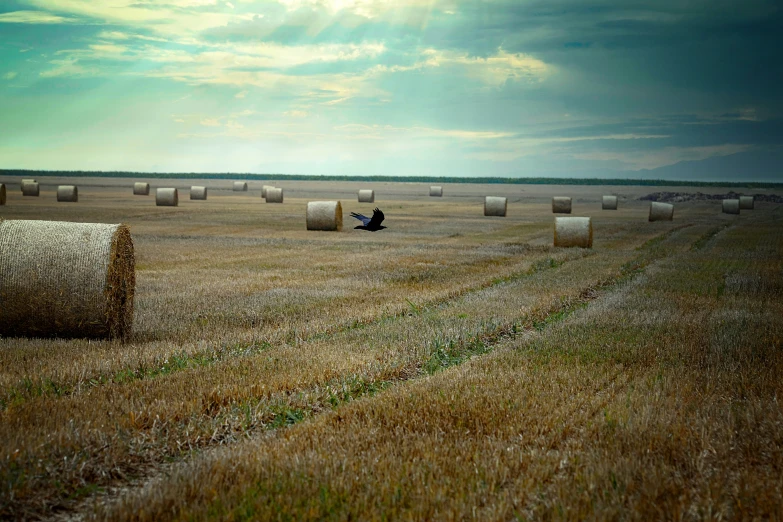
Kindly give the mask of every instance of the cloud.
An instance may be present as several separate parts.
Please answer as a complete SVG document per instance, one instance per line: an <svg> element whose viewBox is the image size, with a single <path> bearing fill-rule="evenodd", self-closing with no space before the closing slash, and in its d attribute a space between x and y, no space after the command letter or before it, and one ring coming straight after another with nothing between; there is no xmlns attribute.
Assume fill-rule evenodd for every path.
<svg viewBox="0 0 783 522"><path fill-rule="evenodd" d="M235 94L234 97L238 99L244 99L248 93L250 91L244 90Z"/></svg>
<svg viewBox="0 0 783 522"><path fill-rule="evenodd" d="M43 11L25 10L2 13L0 15L0 23L40 24L57 24L72 23L78 21L72 18L60 16Z"/></svg>
<svg viewBox="0 0 783 522"><path fill-rule="evenodd" d="M3 75L3 79L7 80L11 80L15 78L18 74L16 71L9 71Z"/></svg>

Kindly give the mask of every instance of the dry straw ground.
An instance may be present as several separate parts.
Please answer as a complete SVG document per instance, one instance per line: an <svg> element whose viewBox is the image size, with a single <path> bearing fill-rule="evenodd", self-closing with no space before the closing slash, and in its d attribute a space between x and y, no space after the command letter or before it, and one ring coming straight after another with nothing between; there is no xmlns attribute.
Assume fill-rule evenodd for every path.
<svg viewBox="0 0 783 522"><path fill-rule="evenodd" d="M85 189L85 204L62 208L44 198L24 198L12 189L2 217L129 223L137 255L136 318L130 343L0 338L0 519L75 515L111 520L212 519L353 519L688 519L781 518L783 489L783 413L780 408L783 323L783 207L765 202L739 216L722 215L720 202L679 203L675 222L647 223L648 203L632 200L642 189L623 187L620 211L601 212L602 187L585 189L573 212L593 218L595 238L592 250L552 248L551 196L558 187L510 187L508 219L483 218L479 187L448 186L443 199L430 199L425 185L390 185L378 189L389 229L373 235L348 228L339 234L306 231L302 218L308 199L341 199L345 212L360 211L354 184L290 183L284 205L263 205L260 183L250 183L249 193L232 193L231 186L210 185L210 200L162 208L109 183Z"/></svg>

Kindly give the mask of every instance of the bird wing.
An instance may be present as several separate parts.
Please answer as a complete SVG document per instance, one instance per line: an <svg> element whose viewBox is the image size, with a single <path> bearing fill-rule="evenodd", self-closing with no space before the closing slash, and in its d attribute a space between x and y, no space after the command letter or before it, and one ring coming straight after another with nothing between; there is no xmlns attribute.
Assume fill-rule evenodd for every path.
<svg viewBox="0 0 783 522"><path fill-rule="evenodd" d="M351 212L351 217L353 217L361 221L363 225L363 226L367 226L371 221L371 218L369 218L361 214L358 214L354 212Z"/></svg>
<svg viewBox="0 0 783 522"><path fill-rule="evenodd" d="M373 216L369 221L368 226L375 227L380 226L384 219L385 218L383 212L379 208L375 208L373 212Z"/></svg>

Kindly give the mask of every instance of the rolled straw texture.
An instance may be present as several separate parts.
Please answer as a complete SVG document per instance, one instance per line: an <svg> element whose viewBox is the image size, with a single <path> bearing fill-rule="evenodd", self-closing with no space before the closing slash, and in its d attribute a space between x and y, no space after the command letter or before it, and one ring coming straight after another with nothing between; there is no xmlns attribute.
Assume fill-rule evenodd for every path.
<svg viewBox="0 0 783 522"><path fill-rule="evenodd" d="M554 246L559 247L574 247L591 248L593 241L593 232L591 218L587 217L555 217L554 236Z"/></svg>
<svg viewBox="0 0 783 522"><path fill-rule="evenodd" d="M602 196L602 210L617 210L618 206L618 200L617 196L608 195L610 196Z"/></svg>
<svg viewBox="0 0 783 522"><path fill-rule="evenodd" d="M431 186L430 188L429 195L432 197L442 197L443 193L443 189L442 186Z"/></svg>
<svg viewBox="0 0 783 522"><path fill-rule="evenodd" d="M745 210L750 210L754 209L754 196L740 196L739 199L740 205L740 209Z"/></svg>
<svg viewBox="0 0 783 522"><path fill-rule="evenodd" d="M340 201L313 201L307 203L306 216L306 224L307 230L328 231L341 231L343 223L343 213Z"/></svg>
<svg viewBox="0 0 783 522"><path fill-rule="evenodd" d="M141 182L135 182L133 192L134 195L149 195L150 191L150 187L149 183Z"/></svg>
<svg viewBox="0 0 783 522"><path fill-rule="evenodd" d="M366 190L358 190L358 202L371 203L375 202L375 197L374 190L364 189Z"/></svg>
<svg viewBox="0 0 783 522"><path fill-rule="evenodd" d="M78 188L73 185L62 185L57 187L57 202L78 202Z"/></svg>
<svg viewBox="0 0 783 522"><path fill-rule="evenodd" d="M233 191L246 191L248 190L248 186L246 182L242 182L236 181L233 184Z"/></svg>
<svg viewBox="0 0 783 522"><path fill-rule="evenodd" d="M561 213L570 214L572 210L572 201L571 197L552 197L552 213Z"/></svg>
<svg viewBox="0 0 783 522"><path fill-rule="evenodd" d="M263 185L262 188L262 194L261 192L262 198L266 198L268 189L273 188L275 187L268 185Z"/></svg>
<svg viewBox="0 0 783 522"><path fill-rule="evenodd" d="M23 196L32 196L37 197L40 193L39 183L36 181L24 180L21 187Z"/></svg>
<svg viewBox="0 0 783 522"><path fill-rule="evenodd" d="M190 200L207 200L207 187L201 186L191 186L190 193Z"/></svg>
<svg viewBox="0 0 783 522"><path fill-rule="evenodd" d="M484 216L496 216L505 217L507 212L507 197L500 197L486 196L484 204Z"/></svg>
<svg viewBox="0 0 783 522"><path fill-rule="evenodd" d="M267 189L266 196L266 203L283 203L283 189L281 188L271 187Z"/></svg>
<svg viewBox="0 0 783 522"><path fill-rule="evenodd" d="M178 206L178 189L174 188L158 188L156 191L156 206Z"/></svg>
<svg viewBox="0 0 783 522"><path fill-rule="evenodd" d="M36 183L37 181L33 179L22 179L20 183L20 191L23 192L24 192L23 187L25 183Z"/></svg>
<svg viewBox="0 0 783 522"><path fill-rule="evenodd" d="M653 221L673 221L673 216L674 207L672 204L659 202L651 202L648 221L652 222Z"/></svg>
<svg viewBox="0 0 783 522"><path fill-rule="evenodd" d="M131 333L135 284L135 268L133 243L128 227L124 225L42 221L0 220L0 336L54 337L100 337L125 338Z"/></svg>
<svg viewBox="0 0 783 522"><path fill-rule="evenodd" d="M6 188L5 184L0 184L0 206L5 205L6 203L6 196L7 198Z"/></svg>
<svg viewBox="0 0 783 522"><path fill-rule="evenodd" d="M740 199L723 199L722 202L722 212L728 214L740 214Z"/></svg>

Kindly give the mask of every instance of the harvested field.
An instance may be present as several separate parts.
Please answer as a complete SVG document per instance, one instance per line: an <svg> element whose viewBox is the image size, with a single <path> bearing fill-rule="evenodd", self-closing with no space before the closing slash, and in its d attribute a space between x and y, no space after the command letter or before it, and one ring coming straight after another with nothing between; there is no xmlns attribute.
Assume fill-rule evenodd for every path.
<svg viewBox="0 0 783 522"><path fill-rule="evenodd" d="M84 187L91 196L77 206L9 191L2 218L127 223L133 236L136 270L134 329L125 344L109 340L0 338L0 519L84 516L104 520L319 519L594 519L783 518L783 412L781 408L783 357L783 205L756 198L754 211L735 216L720 213L711 199L677 203L677 221L648 222L647 187L611 187L625 202L614 212L600 210L607 187L580 187L576 205L596 230L591 249L552 247L552 195L565 189L549 186L448 185L448 198L430 199L426 184L382 183L386 231L369 233L348 227L337 233L315 234L301 226L308 200L340 200L344 213L367 211L356 197L360 182L285 182L285 205L270 205L219 180L165 180L183 191L195 184L209 188L209 201L179 200L179 207L158 207L131 194L132 180L89 178L43 179L43 191L63 183ZM479 193L508 193L509 216L501 220L484 219Z"/></svg>

